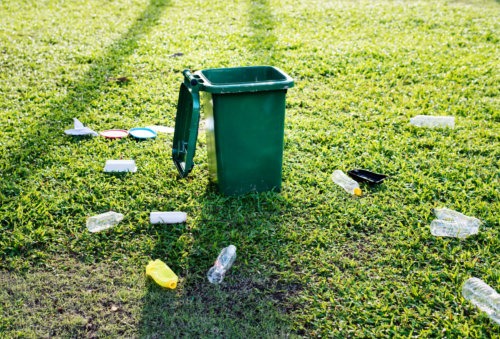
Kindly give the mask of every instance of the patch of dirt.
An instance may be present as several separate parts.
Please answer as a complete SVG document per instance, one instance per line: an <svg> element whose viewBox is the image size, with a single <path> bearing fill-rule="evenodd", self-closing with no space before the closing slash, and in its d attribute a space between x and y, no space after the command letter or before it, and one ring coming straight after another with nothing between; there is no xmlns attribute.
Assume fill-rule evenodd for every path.
<svg viewBox="0 0 500 339"><path fill-rule="evenodd" d="M5 313L0 316L9 320L4 322L7 332L22 333L27 336L44 337L54 336L99 337L122 332L126 336L134 336L140 316L140 305L144 287L144 277L139 272L132 276L130 272L121 271L119 262L114 265L108 263L92 264L85 264L72 258L59 258L53 260L51 267L44 270L36 269L23 273L0 271L0 286L6 286L0 290L0 307Z"/></svg>

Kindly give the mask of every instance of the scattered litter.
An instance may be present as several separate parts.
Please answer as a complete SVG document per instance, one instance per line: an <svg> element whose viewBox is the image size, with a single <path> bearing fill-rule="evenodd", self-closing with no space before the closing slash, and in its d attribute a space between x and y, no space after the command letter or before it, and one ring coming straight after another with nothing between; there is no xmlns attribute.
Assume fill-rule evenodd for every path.
<svg viewBox="0 0 500 339"><path fill-rule="evenodd" d="M123 138L128 136L128 131L119 129L113 129L111 130L107 130L100 132L100 135L106 138L111 139L118 139Z"/></svg>
<svg viewBox="0 0 500 339"><path fill-rule="evenodd" d="M236 258L236 248L233 244L228 246L221 251L214 264L207 273L207 277L210 283L215 284L220 284L223 280L226 273L231 267L234 262Z"/></svg>
<svg viewBox="0 0 500 339"><path fill-rule="evenodd" d="M173 224L182 223L186 222L187 218L187 213L183 212L179 212L173 211L175 212L151 212L150 215L150 220L151 224Z"/></svg>
<svg viewBox="0 0 500 339"><path fill-rule="evenodd" d="M89 128L84 126L77 118L73 118L74 124L74 128L72 129L65 130L65 134L75 136L84 136L89 135L94 136L98 136L98 133Z"/></svg>
<svg viewBox="0 0 500 339"><path fill-rule="evenodd" d="M345 191L349 193L357 196L361 196L362 194L361 190L358 183L345 174L343 171L339 170L335 170L331 176L331 179L338 185L342 187Z"/></svg>
<svg viewBox="0 0 500 339"><path fill-rule="evenodd" d="M146 139L155 138L158 134L153 130L149 128L145 127L141 127L139 128L133 128L129 130L129 134L133 137L137 139Z"/></svg>
<svg viewBox="0 0 500 339"><path fill-rule="evenodd" d="M478 278L472 277L465 282L462 287L462 293L464 298L468 300L482 311L486 313L490 319L491 319L499 325L500 325L500 294L496 292L493 288L486 284L485 282Z"/></svg>
<svg viewBox="0 0 500 339"><path fill-rule="evenodd" d="M171 54L170 57L179 57L185 55L181 52L176 52L178 53Z"/></svg>
<svg viewBox="0 0 500 339"><path fill-rule="evenodd" d="M156 125L151 125L153 126L147 126L147 128L149 128L158 133L164 133L171 134L175 132L175 129L172 127Z"/></svg>
<svg viewBox="0 0 500 339"><path fill-rule="evenodd" d="M158 285L172 289L175 289L177 285L178 279L177 275L163 262L158 259L157 260L149 262L146 268L146 274L150 276Z"/></svg>
<svg viewBox="0 0 500 339"><path fill-rule="evenodd" d="M134 160L107 160L104 169L105 172L131 172L133 173L137 171L137 168Z"/></svg>
<svg viewBox="0 0 500 339"><path fill-rule="evenodd" d="M418 115L410 119L410 124L414 125L418 127L428 127L432 128L437 127L447 127L454 128L455 122L455 118L452 116L434 116L422 115Z"/></svg>
<svg viewBox="0 0 500 339"><path fill-rule="evenodd" d="M111 307L111 311L114 312L118 311L119 309L120 308L115 305L112 305Z"/></svg>
<svg viewBox="0 0 500 339"><path fill-rule="evenodd" d="M355 169L347 172L348 175L354 179L359 182L367 182L373 184L380 184L386 177L387 179L387 175L371 172L367 170L359 169Z"/></svg>
<svg viewBox="0 0 500 339"><path fill-rule="evenodd" d="M113 227L117 225L124 217L124 215L113 211L110 211L105 213L90 217L87 220L86 225L89 231L93 233L102 231Z"/></svg>
<svg viewBox="0 0 500 339"><path fill-rule="evenodd" d="M435 236L441 236L450 237L465 238L470 235L478 234L481 222L478 218L470 217L456 211L446 208L437 208L433 211L437 218L431 222L430 228L431 230L431 234Z"/></svg>

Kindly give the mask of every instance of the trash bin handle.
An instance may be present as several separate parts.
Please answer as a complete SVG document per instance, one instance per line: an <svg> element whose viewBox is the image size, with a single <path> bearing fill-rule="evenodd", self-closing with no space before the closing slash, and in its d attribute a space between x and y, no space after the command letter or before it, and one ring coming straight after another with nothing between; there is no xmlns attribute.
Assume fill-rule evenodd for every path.
<svg viewBox="0 0 500 339"><path fill-rule="evenodd" d="M198 85L198 80L194 77L190 71L191 70L186 69L182 72L186 79L192 87Z"/></svg>

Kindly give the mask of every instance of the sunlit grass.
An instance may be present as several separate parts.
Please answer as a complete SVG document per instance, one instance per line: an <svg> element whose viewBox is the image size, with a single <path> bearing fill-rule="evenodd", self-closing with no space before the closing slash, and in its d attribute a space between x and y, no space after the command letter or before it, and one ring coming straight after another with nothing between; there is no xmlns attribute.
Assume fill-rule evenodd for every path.
<svg viewBox="0 0 500 339"><path fill-rule="evenodd" d="M499 241L500 94L499 59L500 4L495 1L236 1L62 1L37 2L7 1L0 2L0 202L0 331L7 337L164 337L283 337L289 335L335 337L499 337L499 327L461 297L461 285L468 277L478 276L500 292ZM154 125L173 126L182 70L267 64L279 67L294 78L296 86L287 92L283 181L283 192L222 197L209 182L204 132L199 135L194 171L187 179L179 179L171 158L172 135L160 134L156 139L140 142L130 139L70 138L62 131L72 127L74 116L96 131ZM479 234L464 240L433 237L429 231L432 207L445 206L483 220ZM351 198L328 178L335 169L363 168L390 175L381 186L362 185L363 198ZM221 248L231 243L237 246L239 257L221 287L209 285L205 275ZM152 259L162 259L181 277L177 291L163 290L144 277L145 265ZM91 235L84 226L87 217L114 209L126 216L118 227ZM456 116L455 129L420 129L409 125L409 118L419 114ZM150 211L187 211L188 223L174 226L150 225ZM138 173L112 176L103 172L106 159L135 159ZM123 84L108 79L122 75L132 80Z"/></svg>

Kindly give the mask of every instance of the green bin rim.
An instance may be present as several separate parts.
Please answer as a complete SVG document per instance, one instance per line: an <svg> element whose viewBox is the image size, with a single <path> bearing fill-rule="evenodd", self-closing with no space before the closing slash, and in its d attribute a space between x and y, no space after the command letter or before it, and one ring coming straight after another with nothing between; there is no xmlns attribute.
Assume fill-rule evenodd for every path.
<svg viewBox="0 0 500 339"><path fill-rule="evenodd" d="M194 75L198 82L201 88L200 90L212 93L234 93L279 90L286 90L294 86L294 80L287 74L279 68L272 66L245 66L241 67L214 68L196 71Z"/></svg>

